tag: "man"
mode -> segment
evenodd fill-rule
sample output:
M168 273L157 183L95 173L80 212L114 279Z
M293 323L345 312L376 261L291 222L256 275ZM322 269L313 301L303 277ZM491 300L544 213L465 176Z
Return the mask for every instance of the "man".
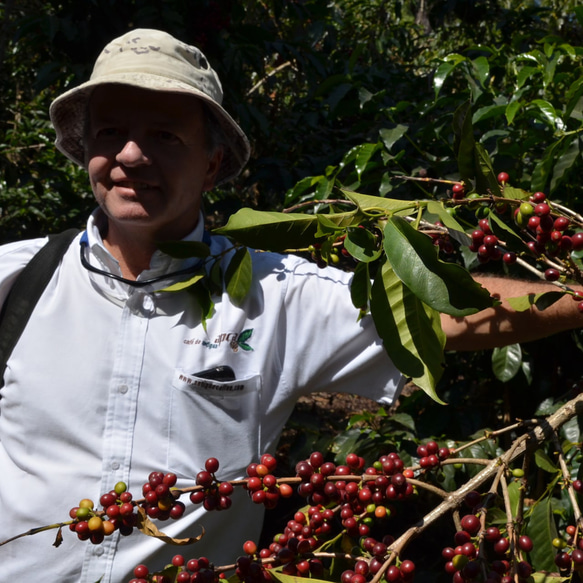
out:
M404 381L386 355L369 317L357 322L348 291L350 275L336 270L321 270L297 258L253 253L254 277L251 292L241 306L231 304L226 293L215 299L215 313L204 327L199 309L187 292L170 293L159 290L184 279L197 267L197 259L176 260L158 251L160 240L207 241L214 257L224 254L226 266L230 244L224 238L205 235L201 211L202 193L238 174L249 157L249 145L242 131L221 106L222 93L219 80L201 52L157 30L135 30L111 42L98 58L91 80L57 98L50 109L60 151L86 168L99 207L64 256L8 362L0 402L0 540L37 526L67 519L69 509L84 497L96 500L121 480L138 496L152 469L177 473L179 487L191 486L208 456L220 459L220 479L235 479L265 451L272 450L298 396L321 390L356 392L385 403L392 402ZM107 537L101 545L91 545L66 532L61 548L51 546L55 533L50 531L0 546L0 583L36 578L62 583L129 580L134 566L145 561L154 571L168 562L177 550L142 534ZM189 549L222 565L240 554L243 540L256 536L261 521L245 494L238 490L230 511L208 513L189 504L186 517L162 526L169 536L184 537L207 531L201 542ZM523 316L503 307L464 321L444 317L444 327L454 346L469 348L468 331L478 346L529 339L577 325L575 302L558 302L552 312ZM46 241L36 240L6 245L0 249L0 305L19 272ZM205 371L221 365L233 369L233 380L205 380ZM503 281L492 279L492 290L504 294ZM334 320L325 314L334 305Z

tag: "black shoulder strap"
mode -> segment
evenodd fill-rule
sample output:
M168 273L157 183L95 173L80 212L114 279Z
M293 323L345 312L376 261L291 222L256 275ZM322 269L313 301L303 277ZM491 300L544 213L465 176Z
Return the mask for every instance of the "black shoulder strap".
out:
M3 375L8 359L26 326L32 312L67 249L79 231L75 229L70 229L61 233L49 236L49 240L30 261L18 276L8 295L0 313L0 387L3 386Z

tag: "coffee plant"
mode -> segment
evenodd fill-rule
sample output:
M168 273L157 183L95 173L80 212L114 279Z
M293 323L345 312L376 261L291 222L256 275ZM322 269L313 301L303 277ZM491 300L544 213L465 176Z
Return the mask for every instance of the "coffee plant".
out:
M80 539L96 545L118 530L121 536L145 535L180 544L195 544L204 534L176 542L158 528L157 523L182 518L188 504L202 505L207 512L229 511L234 488L244 488L255 505L274 510L284 498L301 501L285 527L264 547L257 541L246 541L235 564L214 565L205 557L177 554L165 569L154 573L146 564L136 565L131 583L210 583L223 579L255 583L275 580L290 583L297 577L344 583L411 582L427 567L415 545L436 528L440 529L443 580L492 583L577 581L583 566L582 522L578 496L583 492L581 442L577 419L583 405L583 395L579 395L549 415L518 421L500 429L486 431L467 443L409 438L383 446L388 452L369 460L352 451L339 464L317 450L295 465L295 476L277 476L275 457L267 453L247 467L247 477L224 482L220 478L220 459L210 457L191 488L176 488L176 475L154 469L136 497L122 481L101 496L98 505L86 498L71 509L68 521L34 529L15 538L57 527L57 544L67 528ZM538 191L533 193L514 187L507 171L495 172L488 154L475 142L468 105L455 112L459 180L422 178L444 189L441 197L411 201L377 197L339 188L337 198L299 204L285 213L239 210L219 232L234 239L230 262L222 277L233 301L245 296L252 273L251 255L259 239L263 249L303 253L322 266L334 265L355 271L351 291L356 319L370 312L391 358L404 374L438 402L436 384L442 369L443 341L439 313L464 316L494 305L498 301L473 279L465 263L498 264L509 270L519 267L549 284L549 291L509 299L515 310L544 309L568 294L583 312L582 274L583 216ZM205 257L206 270L165 291L191 290L212 318L212 293L221 263L203 243L171 244L164 245L166 253Z
M100 497L98 505L86 498L71 508L69 521L31 530L20 537L52 529L58 529L56 547L68 530L81 540L97 545L118 530L122 536L150 536L178 544L193 544L192 552L177 554L162 571L151 571L146 564L135 565L134 576L128 583L174 583L228 581L292 583L296 577L345 583L414 582L419 558L423 569L423 556L412 544L437 528L440 532L442 573L454 582L509 583L519 581L576 581L583 566L582 518L578 500L583 491L581 476L581 446L567 439L567 428L581 412L583 396L579 395L546 418L525 420L496 431L487 432L470 442L454 446L432 440L418 443L412 455L394 450L370 462L353 452L339 465L317 451L296 464L294 476L277 477L277 459L268 453L247 467L247 477L227 482L220 479L220 459L210 457L196 476L196 484L186 489L176 488L176 475L153 470L141 489L141 497L134 496L123 481ZM203 505L208 512L228 512L234 488L244 488L256 505L274 509L281 500L293 497L298 506L284 528L262 547L255 541L246 541L235 564L214 565L205 557L196 556L196 543L203 534L175 541L159 530L155 523L180 519L188 504ZM499 444L510 435L512 444L504 451ZM562 503L562 513L552 512Z

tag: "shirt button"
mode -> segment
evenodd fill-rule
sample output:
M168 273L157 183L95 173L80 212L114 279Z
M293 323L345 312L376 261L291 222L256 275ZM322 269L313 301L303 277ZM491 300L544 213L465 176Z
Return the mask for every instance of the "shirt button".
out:
M99 546L97 546L94 550L94 554L97 556L101 556L104 554L104 550L103 547Z
M111 465L112 470L118 470L120 468L120 464L118 462L114 461Z
M153 313L155 308L155 306L154 301L151 295L144 295L143 301L142 303L143 309L145 314L149 315Z
M126 384L123 384L119 386L119 393L124 394L125 394L128 392L129 388Z

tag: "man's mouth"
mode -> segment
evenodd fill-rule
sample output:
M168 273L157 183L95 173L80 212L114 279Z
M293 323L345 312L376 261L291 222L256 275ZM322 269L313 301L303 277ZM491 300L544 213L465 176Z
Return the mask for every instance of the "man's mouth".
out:
M150 189L154 187L151 184L143 182L133 181L119 181L114 184L118 187L130 189L135 190Z

